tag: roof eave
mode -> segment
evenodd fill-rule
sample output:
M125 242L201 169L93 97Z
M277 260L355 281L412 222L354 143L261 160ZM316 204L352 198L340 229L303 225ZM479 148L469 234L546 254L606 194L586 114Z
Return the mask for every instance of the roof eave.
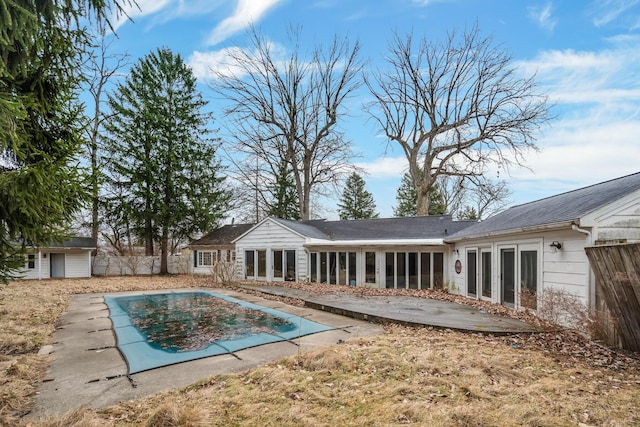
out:
M556 223L539 225L528 227L523 227L505 230L470 235L457 238L450 238L444 239L445 243L452 243L486 238L499 237L519 233L528 233L540 231L546 231L558 229L569 228L574 224L579 225L580 221L579 220L570 220Z
M438 239L369 239L347 240L334 240L312 239L307 239L305 246L310 247L349 246L431 246L444 246L444 239L440 238Z

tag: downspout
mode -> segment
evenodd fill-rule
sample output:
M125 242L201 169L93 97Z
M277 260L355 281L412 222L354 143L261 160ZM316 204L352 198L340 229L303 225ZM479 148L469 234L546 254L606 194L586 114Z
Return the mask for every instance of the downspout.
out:
M595 278L590 267L589 262L587 262L588 270L588 285L591 285L593 282L593 286L589 286L589 296L588 307L594 310L596 303L596 289ZM588 230L581 228L574 222L572 224L572 230L586 235L587 245L588 246L592 245L592 233Z
M38 280L41 280L42 278L42 262L41 251L39 248L38 253Z

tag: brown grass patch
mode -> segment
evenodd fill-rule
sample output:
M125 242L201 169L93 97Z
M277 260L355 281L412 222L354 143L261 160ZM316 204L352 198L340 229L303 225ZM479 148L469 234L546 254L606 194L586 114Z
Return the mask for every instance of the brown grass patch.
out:
M96 411L82 408L60 417L28 423L33 426L65 426L124 425L147 426L200 425L225 426L233 425L322 426L349 425L380 426L405 424L439 426L603 425L628 426L640 424L640 362L630 355L604 350L575 333L555 332L533 335L497 337L425 328L415 328L385 325L386 334L371 338L363 338L321 348L238 374L211 377L185 388L172 390ZM209 286L207 279L175 277L171 278L124 278L31 282L15 282L0 290L1 330L9 327L22 336L18 339L3 335L0 341L0 391L2 397L0 424L16 424L29 407L31 397L43 374L47 359L35 355L39 346L47 342L72 293Z

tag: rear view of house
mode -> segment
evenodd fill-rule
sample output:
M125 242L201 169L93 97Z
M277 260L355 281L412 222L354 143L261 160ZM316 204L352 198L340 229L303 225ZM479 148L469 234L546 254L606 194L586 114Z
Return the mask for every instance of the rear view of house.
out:
M595 280L585 250L589 246L608 243L640 242L640 172L631 175L513 207L484 221L462 230L444 240L452 245L453 254L452 275L455 291L468 297L482 299L516 308L536 308L542 293L546 289L554 289L574 295L589 307L595 307L597 303Z

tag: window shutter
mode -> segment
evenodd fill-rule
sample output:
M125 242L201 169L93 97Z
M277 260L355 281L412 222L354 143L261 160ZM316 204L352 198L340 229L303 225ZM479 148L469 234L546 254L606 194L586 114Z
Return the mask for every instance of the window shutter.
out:
M197 264L198 256L197 250L195 250L193 251L194 259L194 268L197 268Z

